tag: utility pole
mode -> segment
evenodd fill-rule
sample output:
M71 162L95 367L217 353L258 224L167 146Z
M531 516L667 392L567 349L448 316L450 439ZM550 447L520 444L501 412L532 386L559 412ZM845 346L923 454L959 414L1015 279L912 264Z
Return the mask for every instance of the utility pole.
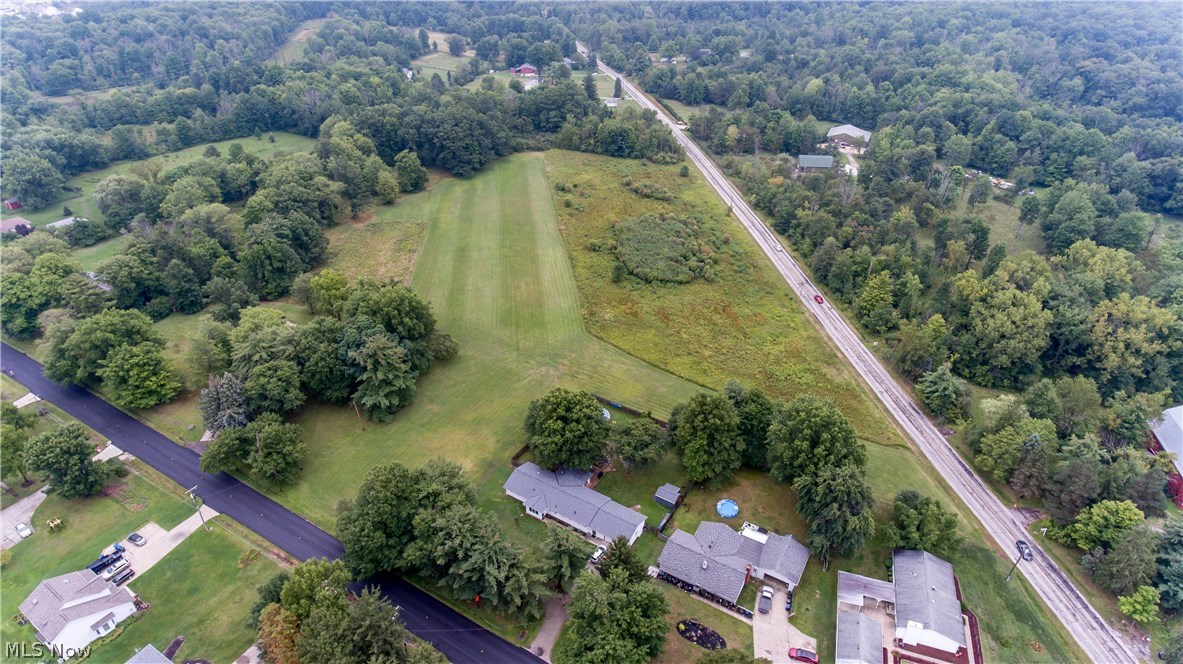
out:
M198 504L198 500L195 493L197 487L195 486L188 490L187 494L191 502L195 508L201 520L203 526L207 532L212 530L208 524L207 524L201 511L201 505Z
M1013 574L1019 563L1023 558L1021 553L1016 559L1011 569L1005 579L1005 582L1009 582L1010 579Z

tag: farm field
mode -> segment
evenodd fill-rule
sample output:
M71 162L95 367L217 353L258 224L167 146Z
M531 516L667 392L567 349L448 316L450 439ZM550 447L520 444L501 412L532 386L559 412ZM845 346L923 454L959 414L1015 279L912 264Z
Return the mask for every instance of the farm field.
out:
M293 31L284 45L279 48L273 57L281 63L288 63L302 58L306 51L308 41L328 19L320 19L309 19L299 24Z
M20 216L32 222L37 228L64 218L63 205L70 207L75 215L93 219L103 219L102 214L93 200L94 189L102 180L111 175L130 175L132 165L139 162L129 161L115 164L102 169L88 172L67 180L66 186L81 189L80 193L67 193L67 197L39 210L24 209L13 211L4 210L0 217ZM289 153L310 150L315 141L309 138L285 132L274 132L275 142L271 142L266 138L246 137L213 143L223 154L231 143L240 143L247 153L266 158L281 152ZM151 158L162 164L165 170L200 158L209 144L202 144L175 152L167 153Z
M594 335L696 382L718 389L731 377L785 400L805 392L834 400L853 423L860 438L868 442L868 480L876 497L879 522L886 522L894 495L907 487L941 498L958 512L967 548L952 561L959 574L977 580L967 600L970 605L1001 606L1017 602L1013 614L1027 616L1021 620L999 615L993 625L982 621L985 652L1003 661L1059 661L1079 655L1057 622L1052 621L1024 580L1014 578L1007 589L994 562L1003 562L985 543L977 523L960 502L953 501L933 471L904 443L894 428L802 314L791 295L758 254L748 235L731 219L694 173L689 179L677 176L678 166L665 166L552 150L546 154L551 180L573 186L569 192L554 192L559 219L575 271L586 323ZM658 211L709 215L721 224L739 255L728 262L722 257L713 282L660 286L612 282L611 226L616 221ZM675 514L676 526L692 532L702 518L713 518L714 499L734 497L760 525L805 538L805 524L796 519L790 492L757 473L751 478L740 472L736 481L715 491L691 493L689 514ZM833 657L835 571L845 569L883 577L882 561L890 554L885 542L878 539L852 559L835 559L825 573L813 562L803 581L801 597L817 596L793 621L819 641L823 660ZM657 184L675 193L674 200L666 202L640 198L622 185L624 176ZM1044 645L1042 656L1012 639L1012 634L1026 630ZM656 557L661 542L638 541L644 555ZM666 480L678 484L676 472L668 476L646 478L651 490ZM619 490L623 498L640 493L641 487Z
M255 599L255 589L281 569L273 560L261 555L254 557L243 567L251 548L221 527L215 525L210 532L199 528L148 572L132 581L133 590L153 606L141 618L129 624L117 638L95 649L93 657L98 661L125 662L136 650L150 643L162 652L176 636L185 636L185 642L177 652L177 661L200 659L212 662L232 662L256 640L257 634L246 625L249 610Z
M528 403L556 385L597 392L627 405L664 416L698 390L697 386L653 367L589 335L583 327L575 281L556 224L542 155L526 154L500 160L470 179L443 179L429 191L409 196L377 217L395 220L389 224L424 223L427 231L414 262L412 287L432 303L441 329L457 338L461 351L456 359L435 367L420 380L415 403L398 414L390 425L365 421L349 408L315 404L304 408L295 421L304 426L309 450L301 480L276 498L331 531L334 527L336 501L353 496L367 468L396 460L414 467L440 455L460 463L479 486L483 506L494 511L508 526L509 535L530 544L544 526L523 514L520 504L504 497L501 486L511 470L509 458L525 443L522 425ZM336 243L330 265L351 271L372 248L372 242Z

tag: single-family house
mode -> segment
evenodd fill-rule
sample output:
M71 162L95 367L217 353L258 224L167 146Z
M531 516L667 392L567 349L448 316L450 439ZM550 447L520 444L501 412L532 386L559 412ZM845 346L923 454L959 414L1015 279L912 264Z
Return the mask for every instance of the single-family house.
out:
M737 602L744 586L750 578L766 580L774 579L786 584L791 592L799 584L809 556L809 550L792 537L773 533L748 523L738 532L723 523L702 521L693 535L678 529L671 535L658 559L658 566L662 572L732 603Z
M882 625L870 616L854 612L839 612L837 619L835 650L835 664L881 664L885 663Z
M118 587L100 575L84 570L69 573L42 581L20 606L20 611L36 630L37 638L57 653L75 652L111 631L120 622L137 612L134 597L126 587Z
M33 230L33 225L30 221L19 216L15 216L0 221L0 232L14 232L20 235L26 235Z
M680 488L667 482L657 489L653 497L655 502L668 509L674 509L680 501L682 497Z
M646 519L644 515L617 503L588 487L591 472L565 469L557 472L546 470L531 462L526 462L514 470L503 486L506 494L523 503L529 515L541 520L549 516L595 539L612 540L623 535L631 545L643 532Z
M1183 510L1183 404L1163 411L1161 417L1151 422L1151 432L1154 442L1162 449L1174 455L1173 462L1177 471L1171 474L1169 480L1169 486L1171 494L1176 504Z
M171 660L169 659L151 644L148 644L136 652L125 664L172 664Z
M537 74L537 68L533 65L529 63L525 63L512 68L511 71L514 75L523 76L532 76Z
M828 170L832 168L834 163L834 157L830 155L799 155L797 161L798 161L797 168L799 171L822 170Z
M54 231L66 228L73 225L77 221L85 221L87 220L72 215L63 219L47 224L45 229L51 229Z
M925 551L913 550L894 550L893 555L893 579L895 594L895 636L900 645L934 649L952 655L967 647L965 626L962 617L961 600L951 564Z
M701 60L712 55L713 53L712 49L706 48L697 49L692 56L694 60Z
M873 133L849 124L845 124L834 127L827 131L827 140L838 143L843 143L856 144L856 138L863 146L870 142Z
M603 99L606 107L611 108L617 108L619 105L620 98L608 97Z

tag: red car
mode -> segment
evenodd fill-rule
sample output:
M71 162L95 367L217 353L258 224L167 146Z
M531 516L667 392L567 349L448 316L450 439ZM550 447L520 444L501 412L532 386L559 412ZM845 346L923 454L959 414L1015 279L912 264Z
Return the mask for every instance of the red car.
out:
M812 664L818 664L817 654L811 651L799 648L790 648L788 651L789 658L796 661L806 662Z
M813 299L819 304L824 304L824 298L819 294L814 294Z

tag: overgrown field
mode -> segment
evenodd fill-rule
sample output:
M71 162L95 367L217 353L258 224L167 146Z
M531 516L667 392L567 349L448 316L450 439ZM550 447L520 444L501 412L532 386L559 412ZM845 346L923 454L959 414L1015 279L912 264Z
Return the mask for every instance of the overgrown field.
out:
M554 191L561 227L570 253L588 328L597 336L687 378L717 389L732 377L786 400L806 392L835 400L868 445L868 481L876 495L880 523L886 523L893 495L908 487L939 498L957 510L967 545L952 561L967 590L967 604L990 612L991 622L982 621L986 658L998 661L1066 661L1082 656L1022 579L1003 585L1006 565L985 542L985 536L972 516L948 494L936 473L905 444L880 409L807 319L786 287L738 223L734 222L695 172L685 179L678 174L680 166L663 166L553 150L546 155L550 179L570 191ZM692 211L715 220L728 236L733 258L719 261L712 282L652 286L630 278L613 282L612 224L662 210L680 215ZM676 514L675 525L691 532L703 518L712 518L716 499L730 496L741 504L741 517L804 539L806 525L796 518L792 493L761 474L745 472L723 488L692 493L686 513ZM836 570L843 569L885 578L884 562L891 551L880 534L870 545L851 559L837 559L825 573L812 562L803 579L795 624L818 640L823 662L833 660ZM652 181L676 193L674 200L667 202L639 197L621 184L626 176ZM625 477L605 479L600 488L627 504L644 490ZM680 472L664 463L640 483L654 488L666 480L678 484ZM642 553L652 560L660 550L660 542L640 542ZM1043 644L1042 655L1030 650L1030 640Z

